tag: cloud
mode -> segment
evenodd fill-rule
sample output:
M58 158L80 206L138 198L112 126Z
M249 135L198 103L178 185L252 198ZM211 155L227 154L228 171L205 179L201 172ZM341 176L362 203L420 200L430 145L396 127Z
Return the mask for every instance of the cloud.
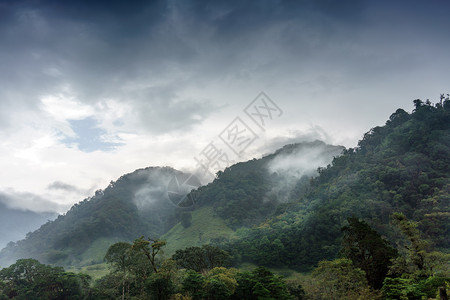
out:
M51 190L60 190L72 192L80 192L80 189L72 185L60 181L56 181L50 184L49 184L47 188Z
M0 191L0 201L8 207L13 209L26 210L40 212L56 212L61 210L61 207L56 203L43 198L39 195L34 194L25 192L19 192L9 189L10 190Z
M93 187L101 188L124 173L147 165L171 165L180 169L193 164L193 157L221 132L261 90L265 91L285 112L265 133L258 132L260 138L247 155L255 156L272 151L284 143L317 139L352 147L367 129L383 123L399 106L410 110L412 99L437 97L448 89L449 42L447 28L449 3L442 1L430 3L422 1L310 1L136 1L129 3L118 1L92 1L19 0L0 2L0 83L0 166L10 172L0 175L0 188L35 194L59 202L71 203L81 200L75 191L66 195L57 189L46 189L53 181L67 182L86 192Z
M322 127L315 125L317 126L311 126L301 130L302 129L289 130L284 133L280 133L276 136L271 138L266 138L265 143L254 152L261 153L265 155L272 153L286 145L291 144L301 143L308 142L321 141L327 143L331 143L332 139L326 131Z
M302 142L298 144L292 144L284 147L276 153L279 153L267 163L266 167L268 172L268 176L274 183L272 189L267 193L266 197L270 199L274 197L280 201L291 201L298 197L300 193L305 191L309 183L309 178L314 177L318 175L317 169L320 167L325 167L331 163L334 157L340 156L344 147L340 146L332 146L318 140L311 142Z
M293 177L300 178L305 175L310 176L316 175L318 167L325 167L332 162L333 157L341 155L344 147L340 146L331 146L319 141L314 141L316 142L302 143L291 151L286 153L282 153L274 157L267 165L269 172L274 173L286 174Z

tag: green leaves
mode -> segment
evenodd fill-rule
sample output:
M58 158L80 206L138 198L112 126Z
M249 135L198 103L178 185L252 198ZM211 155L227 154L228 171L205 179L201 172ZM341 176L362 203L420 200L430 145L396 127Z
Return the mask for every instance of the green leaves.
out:
M388 241L384 239L365 222L353 217L347 219L349 224L343 227L342 230L344 235L343 237L341 254L352 261L355 266L364 270L369 284L376 289L380 289L391 265L391 260L397 256L397 251L389 245Z
M0 270L0 300L3 294L10 298L44 300L49 299L76 299L83 298L88 292L90 277L83 274L77 274L66 272L60 267L53 267L39 263L39 261L32 259L20 259L14 264L7 268Z
M177 263L180 267L185 268L189 270L193 270L197 272L204 272L213 268L218 267L226 266L231 258L229 254L225 251L217 247L209 245L204 245L201 247L189 247L183 250L177 250L175 254L172 257Z

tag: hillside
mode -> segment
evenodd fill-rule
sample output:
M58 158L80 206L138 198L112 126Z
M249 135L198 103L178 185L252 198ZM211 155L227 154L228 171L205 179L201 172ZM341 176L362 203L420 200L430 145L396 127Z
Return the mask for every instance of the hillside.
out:
M170 234L176 245L183 246L187 244L179 239L176 235L190 236L196 225L209 229L203 237L197 235L195 240L188 242L194 245L208 242L213 238L215 229L224 227L226 233L222 238L228 237L231 230L243 226L251 226L259 223L273 214L280 203L286 202L293 191L306 190L310 176L314 175L318 166L327 164L342 151L343 147L326 145L322 142L317 141L286 146L273 154L246 162L237 164L220 173L215 181L195 191L196 206L186 208L177 207L167 199L167 187L173 176L184 174L171 168L146 168L124 175L103 190L96 191L95 195L75 205L64 215L59 216L56 220L46 223L23 240L10 244L0 252L0 266L7 266L19 258L32 257L42 262L71 267L79 267L102 262L104 254L110 245L119 240L130 241L142 235L156 237L163 235L175 225ZM194 220L193 227L184 232L177 223L185 216L195 209L193 216L201 216L202 221ZM303 166L294 170L284 165L286 159ZM207 218L205 211L212 215ZM308 164L304 163L306 157Z
M21 257L32 257L48 263L79 267L102 262L102 255L111 244L119 240L131 241L140 236L162 237L168 241L167 255L181 248L209 243L220 245L233 255L235 264L246 262L273 267L289 267L298 270L310 270L319 260L336 258L340 249L341 229L346 223L347 217L354 216L364 219L375 229L393 242L399 234L390 225L390 216L395 212L400 212L419 224L419 228L430 242L430 248L445 252L449 250L450 151L450 99L436 105L416 99L414 112L409 113L399 108L383 126L375 127L366 133L356 148L345 149L341 155L342 147L328 145L319 141L288 145L262 158L236 164L219 173L213 182L194 191L189 197L195 198L195 206L188 208L174 207L166 197L166 187L172 175L181 173L170 168L146 168L123 176L102 191L72 207L69 212L28 235L26 239L10 245L0 252L0 264L5 265Z
M212 205L215 213L226 221L227 225L234 229L242 227L251 227L260 223L276 213L280 206L295 200L295 196L305 193L309 188L310 179L318 174L317 171L318 167L326 167L333 159L341 154L345 147L340 146L332 146L320 141L313 141L287 145L271 154L267 155L260 159L254 159L246 162L238 163L217 174L217 179L205 186L200 187L195 193L196 201L199 205Z
M429 248L449 252L450 248L450 159L450 99L432 106L430 102L414 101L415 109L411 114L401 109L392 114L384 126L375 127L366 133L356 148L345 150L343 155L335 158L330 166L319 170L320 175L313 180L307 193L296 195L297 200L283 207L279 207L279 214L254 228L243 231L240 240L232 240L222 243L224 247L234 255L238 262L247 261L266 266L289 266L298 270L309 270L321 260L336 258L340 249L341 229L346 223L347 217L354 216L364 219L374 228L393 242L399 234L390 223L390 216L395 212L402 212L410 219L417 222L422 233L429 241Z
M120 240L131 240L140 235L158 236L164 233L180 220L177 208L167 198L167 185L171 178L182 173L170 168L144 168L122 176L116 181L111 183L106 189L97 191L95 195L73 206L66 214L58 216L55 221L50 221L43 225L37 230L27 235L25 239L9 245L0 252L0 265L5 266L13 263L16 259L32 257L43 262L67 266L76 266L94 263L102 261L105 252L111 244Z
M70 266L70 271L91 273L97 280L92 290L94 299L124 297L126 289L141 299L148 299L146 287L155 295L194 295L199 299L249 299L248 295L270 299L303 299L305 293L315 299L327 299L330 286L335 299L414 299L433 298L437 291L448 294L450 243L450 98L436 105L415 99L415 108L411 114L399 108L384 125L370 129L355 148L345 149L318 141L288 145L262 158L236 164L218 173L214 181L191 192L187 198L193 200L194 206L178 207L167 200L167 185L171 178L182 173L170 168L145 168L123 176L102 191L72 207L68 213L46 224L17 243L10 243L0 254L3 263L16 258L31 256L52 264ZM9 280L10 273L30 264L50 271L52 266L41 266L38 261L24 259L1 271L4 283ZM296 274L286 281L264 267L278 270L287 275ZM248 271L225 267L259 266ZM52 269L62 276L66 276L62 269ZM216 290L229 291L216 297ZM74 278L86 275L68 274Z
M211 206L206 206L195 210L192 214L192 220L190 225L185 228L180 222L160 238L167 241L167 246L164 250L164 254L168 257L174 254L176 250L194 246L200 246L204 244L208 244L217 239L229 238L235 233L232 229L228 227L222 218L215 216Z

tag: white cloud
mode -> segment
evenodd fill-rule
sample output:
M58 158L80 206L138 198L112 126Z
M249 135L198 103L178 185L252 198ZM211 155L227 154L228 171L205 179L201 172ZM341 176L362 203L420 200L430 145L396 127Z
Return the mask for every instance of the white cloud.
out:
M72 97L68 97L67 95L60 94L58 95L49 95L42 97L41 101L43 106L42 110L46 112L57 121L75 120L79 120L91 116L95 113L93 107L84 104L77 101Z

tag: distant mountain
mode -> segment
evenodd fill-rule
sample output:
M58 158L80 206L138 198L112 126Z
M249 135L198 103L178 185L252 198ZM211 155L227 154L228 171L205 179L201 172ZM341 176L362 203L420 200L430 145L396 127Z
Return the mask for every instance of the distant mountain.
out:
M42 262L67 266L78 266L102 261L104 253L111 244L119 240L131 240L142 235L157 237L163 234L179 221L180 208L167 199L167 186L174 176L180 176L185 173L167 167L161 168L150 168L140 169L122 176L116 181L111 183L106 189L97 191L95 195L73 206L66 214L58 216L54 221L50 221L43 225L37 230L31 233L24 239L15 243L11 243L0 252L0 265L5 266L20 258L35 258Z
M25 238L26 234L35 230L48 221L56 218L57 214L55 213L39 213L27 210L23 210L13 209L0 202L0 248L5 247L10 241L14 242L21 239Z
M218 173L218 178L211 183L191 193L187 199L195 204L184 208L169 201L167 193L173 178L188 175L170 168L151 168L141 169L125 175L113 182L104 190L97 191L94 196L74 205L67 213L48 223L29 235L25 239L9 245L0 252L0 266L12 264L16 259L26 257L36 258L42 262L72 267L100 263L109 245L120 240L130 241L142 235L156 237L163 235L193 211L195 215L204 216L206 212L213 212L210 226L203 222L195 222L205 230L204 235L196 236L199 240L183 241L178 245L195 245L213 240L215 228L222 227L229 237L231 230L244 226L252 226L258 224L275 213L278 205L290 201L291 194L306 191L311 176L317 175L317 167L325 166L341 153L344 148L340 146L333 146L318 141L285 146L273 154L234 165L224 171ZM178 239L175 232L182 230L179 223L171 232L174 240Z

